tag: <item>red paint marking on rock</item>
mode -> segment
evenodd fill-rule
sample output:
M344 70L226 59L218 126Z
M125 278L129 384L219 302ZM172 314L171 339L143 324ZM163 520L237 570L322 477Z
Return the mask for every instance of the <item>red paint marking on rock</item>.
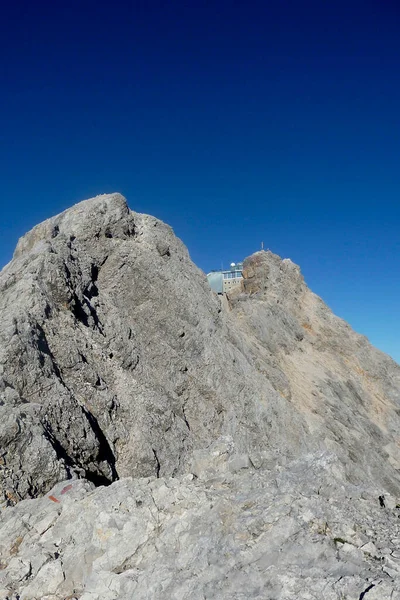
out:
M66 486L61 490L61 495L65 494L67 492L73 487L72 484L70 484Z
M60 502L57 498L52 495L51 494L48 498L54 502L58 503Z

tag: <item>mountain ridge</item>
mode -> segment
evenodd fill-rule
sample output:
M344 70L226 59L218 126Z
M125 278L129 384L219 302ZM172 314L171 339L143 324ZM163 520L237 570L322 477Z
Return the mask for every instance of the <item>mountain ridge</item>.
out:
M266 486L280 507L293 481L294 499L307 495L317 514L324 514L323 503L343 497L348 511L352 495L367 495L361 518L363 533L358 548L374 539L366 524L369 503L385 497L395 512L400 494L400 367L339 318L306 285L298 265L269 252L259 251L243 261L243 287L234 289L221 299L211 291L205 275L191 262L188 251L169 226L150 216L131 211L121 194L107 194L86 200L36 226L19 241L12 261L0 272L0 446L2 450L0 472L5 528L0 535L6 567L4 585L11 587L10 530L26 509L26 518L36 529L39 518L54 520L70 518L76 501L82 511L87 498L100 503L105 522L112 522L108 506L114 488L124 494L155 485L173 487L164 517L161 495L152 518L170 519L177 501L191 531L197 518L206 519L206 504L200 502L196 518L179 499L181 495L193 498L202 485L220 498L222 514L232 514L232 527L243 527L235 506L247 485L247 503L262 503L255 488ZM90 586L100 597L121 598L121 590L107 597L96 585L104 577L121 581L128 577L126 597L133 593L129 561L115 578L101 558L99 565L72 522L66 528L88 560L89 571L82 574L74 561L68 576L56 556L51 564L59 575L50 600L60 598L77 588L87 600ZM37 597L46 563L33 570L32 556L40 551L42 541L33 539L16 552L22 565L28 560L35 575L22 576L25 599ZM296 595L290 597L283 567L276 572L275 598L300 597L307 585L296 570ZM361 549L354 560L360 569L346 575L357 590L366 567ZM332 558L333 537L324 533L323 518L318 516L322 546ZM300 499L293 527L302 530L305 517ZM332 560L331 598L339 598L334 569ZM210 598L230 598L228 588L218 596L218 576ZM101 542L101 553L117 553L116 545ZM229 526L216 536L223 547L229 536ZM322 571L316 577L315 597L320 597ZM290 543L282 523L282 543L290 553ZM269 578L264 574L254 589L264 590ZM308 528L303 542L312 557ZM43 538L56 541L57 526ZM72 549L63 545L63 565ZM148 537L151 546L158 540L156 530ZM89 586L85 582L92 570L97 574ZM397 515L387 515L393 529ZM150 597L161 598L162 587ZM176 590L176 598L189 597ZM335 536L346 539L342 529ZM375 535L386 539L384 531Z

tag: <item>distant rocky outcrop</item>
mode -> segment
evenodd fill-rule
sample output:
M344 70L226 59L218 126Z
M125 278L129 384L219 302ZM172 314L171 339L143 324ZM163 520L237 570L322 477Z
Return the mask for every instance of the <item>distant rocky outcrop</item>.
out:
M400 598L400 589L392 582L400 557L397 506L400 493L400 367L354 331L308 289L297 266L269 252L258 252L244 261L242 286L221 299L210 290L205 275L191 262L187 250L167 225L152 217L130 211L123 196L114 193L87 200L35 227L19 241L13 260L0 273L0 473L4 525L0 532L0 597L64 599L164 598L357 599Z

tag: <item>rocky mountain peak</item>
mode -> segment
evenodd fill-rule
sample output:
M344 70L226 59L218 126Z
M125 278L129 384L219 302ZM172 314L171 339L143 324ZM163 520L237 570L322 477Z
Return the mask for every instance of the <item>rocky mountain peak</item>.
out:
M0 273L0 476L5 526L0 531L0 554L5 573L0 574L0 596L59 600L74 593L83 600L102 598L233 598L356 598L378 586L374 579L383 571L364 556L391 556L395 550L396 508L400 487L400 367L342 321L307 286L297 265L268 251L257 252L243 262L243 284L221 298L212 292L204 274L191 262L186 248L169 227L153 217L131 211L121 194L109 194L86 200L35 227L19 241L13 260ZM217 573L237 573L231 587ZM350 501L360 497L360 522ZM187 579L175 571L176 556L182 563ZM385 583L385 592L396 598L397 588ZM154 548L162 547L161 569L154 553ZM350 561L355 567L338 568L337 561ZM312 569L321 559L324 566L318 572ZM206 523L207 535L202 537L200 523ZM395 570L392 558L385 577ZM29 539L20 523L28 523ZM283 547L288 560L278 558ZM390 505L391 514L378 512ZM300 595L311 588L316 595ZM373 513L376 526L366 516Z
M93 241L102 237L125 239L133 234L133 225L132 216L125 199L121 194L105 194L80 202L62 213L39 224L21 238L18 243L14 255L14 259L31 251L43 251L45 243L52 244L57 237L57 243L61 240L66 243L77 240L81 242L89 240Z
M259 251L244 260L243 266L244 291L249 294L253 294L261 292L268 294L274 290L275 295L283 298L288 294L298 293L305 288L304 280L300 272L300 268L289 259L282 259L277 255L269 251Z

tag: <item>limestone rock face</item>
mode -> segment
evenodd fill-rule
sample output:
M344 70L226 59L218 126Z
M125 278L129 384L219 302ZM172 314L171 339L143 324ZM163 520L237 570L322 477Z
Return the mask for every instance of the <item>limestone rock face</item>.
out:
M268 449L290 459L304 451L329 449L341 456L349 477L359 481L371 476L391 487L398 485L397 471L400 467L399 428L400 368L339 319L307 288L297 266L268 252L259 252L245 261L243 291L230 294L228 306L210 291L205 276L190 260L186 249L169 227L154 218L130 211L124 198L116 193L85 201L34 228L19 241L13 260L0 275L0 365L2 476L3 494L11 501L43 493L58 481L70 477L84 477L98 485L125 476L174 475L189 471L194 449L205 447L221 435L231 435L239 449L257 455Z
M283 260L270 252L258 252L245 260L243 290L231 297L232 313L236 322L240 323L240 334L247 343L246 353L257 370L265 374L277 392L286 398L306 420L309 435L319 439L319 446L334 452L342 460L349 482L375 481L398 493L400 462L399 430L400 424L400 367L389 357L372 346L365 337L355 333L347 323L335 316L319 297L312 293L306 285L298 267L288 259Z
M232 435L239 447L262 450L267 446L298 452L299 445L288 438L282 445L282 431L306 431L306 423L295 407L277 393L265 377L255 370L218 298L211 292L204 274L191 263L186 249L169 227L151 217L131 212L120 195L108 195L85 201L34 228L19 242L12 262L2 271L0 283L1 320L1 418L0 439L3 450L2 481L5 497L14 500L45 492L60 479L79 476L98 484L110 482L122 476L173 475L189 470L193 449L205 446L222 434ZM305 435L300 446L310 446Z
M205 275L191 262L187 250L169 227L155 218L130 211L122 195L110 194L87 200L35 227L19 241L13 260L0 273L0 479L2 498L0 537L0 598L47 599L187 598L356 599L400 598L398 585L400 533L397 507L400 503L400 367L356 333L307 288L298 266L269 252L258 252L245 260L243 285L221 299L210 290Z
M232 439L226 437L210 447L209 459L195 478L191 475L159 478L124 478L107 487L96 488L82 480L58 483L45 497L21 502L3 512L0 533L0 597L24 600L127 600L202 599L229 600L265 599L284 600L358 600L362 598L375 600L400 599L400 511L385 497L386 505L381 507L377 491L367 486L342 485L336 474L341 468L334 456L324 453L295 460L285 467L272 466L256 469L242 459L240 466Z

